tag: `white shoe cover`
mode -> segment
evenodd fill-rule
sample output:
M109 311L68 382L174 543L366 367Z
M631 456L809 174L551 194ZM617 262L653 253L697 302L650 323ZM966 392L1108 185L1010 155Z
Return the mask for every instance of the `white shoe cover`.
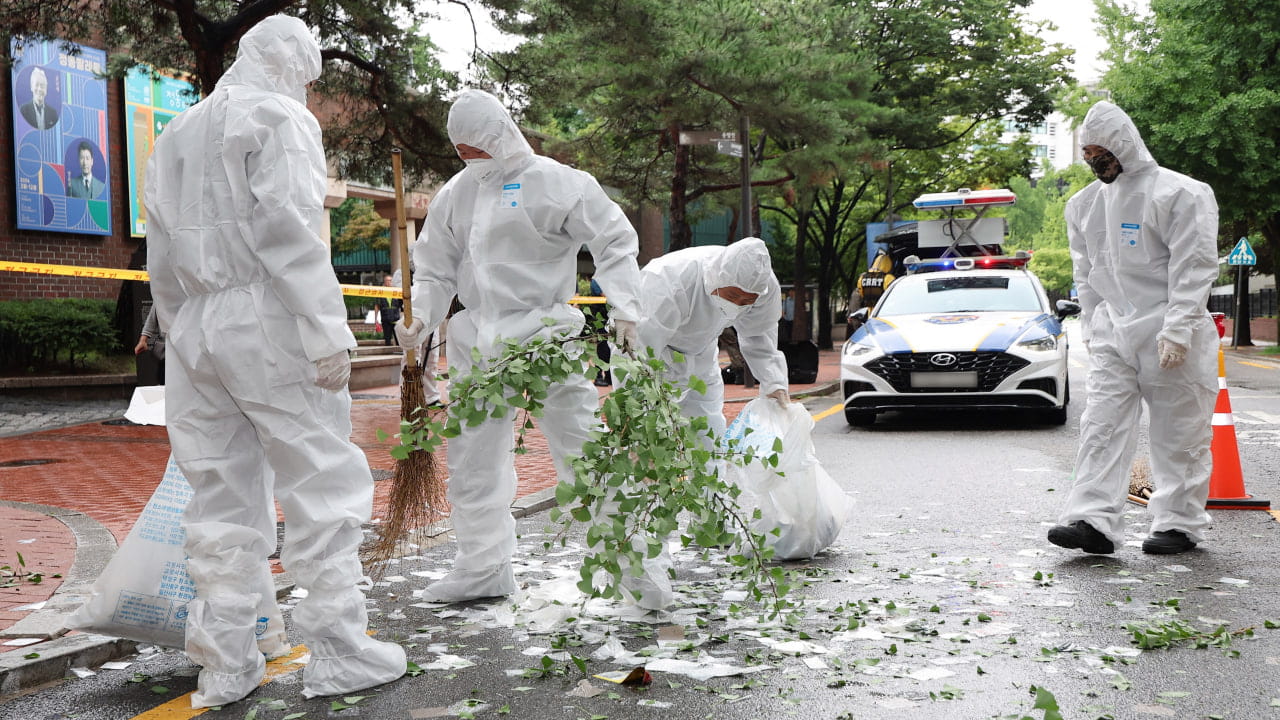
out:
M226 705L243 699L259 686L265 674L265 660L261 654L255 654L254 663L247 671L233 673L223 673L204 668L199 672L197 689L191 696L191 708L202 708Z
M360 648L355 654L337 657L317 657L315 648L303 674L303 698L346 694L383 684L401 677L407 670L407 660L404 648L396 643L379 641L365 635Z
M425 588L422 593L422 599L429 602L439 602L452 603L484 598L503 597L515 593L516 586L511 564L507 562L496 567L479 571L463 570L455 570Z

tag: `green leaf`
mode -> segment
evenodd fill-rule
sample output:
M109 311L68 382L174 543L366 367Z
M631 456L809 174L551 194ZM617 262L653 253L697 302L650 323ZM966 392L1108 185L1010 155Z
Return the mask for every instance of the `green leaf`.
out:
M1064 720L1055 696L1051 692L1044 688L1040 687L1035 687L1035 701L1032 709L1044 710L1044 716L1043 720Z

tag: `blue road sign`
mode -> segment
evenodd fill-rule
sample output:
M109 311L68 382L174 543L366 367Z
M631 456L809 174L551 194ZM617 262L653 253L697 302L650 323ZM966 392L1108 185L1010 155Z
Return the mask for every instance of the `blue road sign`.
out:
M1238 266L1242 265L1247 266L1257 265L1257 257L1251 246L1246 238L1241 238L1237 244L1228 255L1227 260L1227 265Z

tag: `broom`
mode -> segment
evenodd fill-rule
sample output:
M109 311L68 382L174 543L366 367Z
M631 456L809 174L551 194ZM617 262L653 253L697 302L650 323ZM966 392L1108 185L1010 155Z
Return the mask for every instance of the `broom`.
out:
M397 461L389 497L385 521L379 526L365 556L366 562L380 570L394 556L399 545L416 529L428 527L445 516L446 498L446 484L438 469L432 453L415 449L404 459ZM411 287L406 216L404 207L400 148L391 150L399 241L398 251L402 282L403 315L406 326L412 323ZM416 423L426 419L423 372L416 359L416 348L408 347L404 349L405 360L401 380L401 418Z

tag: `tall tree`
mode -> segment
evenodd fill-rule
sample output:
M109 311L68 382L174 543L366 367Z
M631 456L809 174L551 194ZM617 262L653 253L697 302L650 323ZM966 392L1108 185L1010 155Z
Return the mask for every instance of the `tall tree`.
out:
M203 94L209 93L233 60L239 38L256 23L272 14L285 13L300 17L318 34L326 70L312 91L325 99L316 105L325 133L328 155L344 177L368 181L389 181L389 151L394 145L406 148L406 170L414 180L425 176L448 177L459 165L443 129L447 105L442 98L456 87L458 80L438 66L435 49L421 32L433 19L423 4L410 0L95 0L7 0L0 8L0 35L7 60L9 37L23 36L103 44L111 51L110 72L117 76L140 63L189 75Z
M736 131L740 116L749 116L753 136L738 140L751 147L757 161L767 161L754 182L760 188L826 166L828 173L844 147L857 144L857 116L875 110L861 101L872 76L857 44L846 42L861 17L857 8L817 0L751 2L747 0L719 0L713 3L647 0L607 5L581 0L534 0L501 20L501 26L530 40L495 61L496 80L529 100L527 119L549 123L566 116L588 118L574 136L577 163L611 183L628 189L636 201L664 202L670 208L674 248L688 244L686 207L717 192L729 195L740 187L736 163L707 146L680 145L681 131ZM764 149L762 137L780 141Z
M1224 232L1220 248L1224 249L1250 230L1260 231L1265 242L1258 247L1260 264L1280 276L1280 162L1280 44L1280 5L1270 0L1152 0L1150 16L1142 16L1113 0L1096 0L1103 28L1112 49L1103 57L1112 64L1104 79L1116 102L1132 116L1158 162L1209 184L1217 195Z

